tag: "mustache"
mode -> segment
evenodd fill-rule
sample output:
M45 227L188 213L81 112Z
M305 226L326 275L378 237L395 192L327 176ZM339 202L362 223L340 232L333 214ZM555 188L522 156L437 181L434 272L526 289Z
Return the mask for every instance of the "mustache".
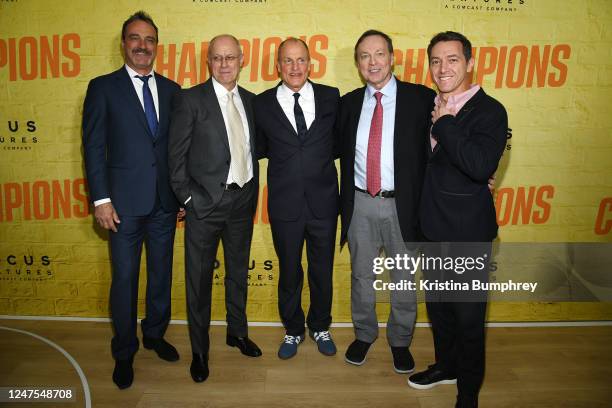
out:
M136 48L132 50L132 52L133 54L138 53L144 53L146 55L152 55L152 52L144 48Z

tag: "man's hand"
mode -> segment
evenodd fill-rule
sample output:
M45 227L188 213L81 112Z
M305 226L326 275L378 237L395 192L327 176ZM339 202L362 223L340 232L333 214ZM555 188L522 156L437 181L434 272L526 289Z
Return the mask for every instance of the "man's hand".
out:
M431 112L432 116L432 123L434 123L441 117L445 115L450 115L455 116L456 112L452 109L448 108L445 100L441 98L440 100L440 104L435 106L433 111Z
M111 202L96 206L94 214L95 218L100 226L105 229L110 230L117 232L116 224L119 224L120 222L118 215L115 210Z
M177 219L178 221L182 221L185 218L186 212L185 208L181 207L180 207L178 212L177 215Z
M488 187L492 195L495 189L495 174L493 174L493 176L492 174L488 180Z

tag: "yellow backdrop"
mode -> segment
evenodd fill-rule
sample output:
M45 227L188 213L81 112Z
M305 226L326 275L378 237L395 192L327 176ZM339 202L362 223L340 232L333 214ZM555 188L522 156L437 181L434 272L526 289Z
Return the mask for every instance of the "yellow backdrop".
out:
M395 73L400 79L430 85L425 49L432 34L450 29L466 33L475 47L476 71L474 79L507 107L512 137L498 173L496 200L501 242L612 242L612 155L610 101L612 90L612 7L607 0L560 2L553 0L477 0L337 1L225 0L132 1L0 0L0 315L107 316L110 272L107 235L95 227L89 209L83 168L80 124L84 95L89 79L120 67L120 24L135 10L144 9L152 15L161 31L156 70L189 88L209 77L203 57L210 37L227 32L239 38L246 56L240 84L256 93L275 85L278 80L274 67L276 46L287 36L300 36L310 45L312 60L311 79L340 88L342 94L362 85L352 60L353 44L362 32L372 27L387 32L395 42ZM262 178L252 251L248 310L250 321L278 321L276 301L278 262L274 254L265 206L265 162L261 162ZM517 303L492 303L488 316L491 321L612 319L611 303ZM347 249L337 249L334 282L334 322L350 322L350 268ZM173 318L186 319L182 228L179 224L175 248L173 296ZM215 275L213 319L224 320L222 262ZM425 308L420 307L419 320L426 320ZM378 312L385 316L388 310L381 302Z

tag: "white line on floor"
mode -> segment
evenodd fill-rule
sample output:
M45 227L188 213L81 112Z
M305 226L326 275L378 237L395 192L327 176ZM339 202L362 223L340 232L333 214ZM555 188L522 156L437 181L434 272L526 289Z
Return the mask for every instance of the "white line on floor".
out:
M91 408L91 397L88 382L85 375L81 368L77 362L67 351L57 344L46 338L36 334L23 330L0 326L0 329L19 333L28 335L37 339L51 346L57 350L65 356L73 366L80 378L83 388L85 400L85 404L86 408Z
M612 326L612 321L604 320L600 321L549 321L535 322L531 321L527 322L492 322L486 323L486 327L579 327L602 326ZM20 316L0 315L0 320L4 319L9 320L36 320L59 321L96 322L111 322L110 318L67 317L65 316ZM254 327L282 327L282 323L278 322L249 322L248 325ZM352 323L346 322L332 323L330 327L353 327ZM171 320L170 324L186 325L188 324L186 320ZM224 326L228 324L224 321L211 321L211 325L216 326ZM422 322L424 323L416 323L416 327L431 327L430 323ZM379 327L386 327L386 323L379 323Z

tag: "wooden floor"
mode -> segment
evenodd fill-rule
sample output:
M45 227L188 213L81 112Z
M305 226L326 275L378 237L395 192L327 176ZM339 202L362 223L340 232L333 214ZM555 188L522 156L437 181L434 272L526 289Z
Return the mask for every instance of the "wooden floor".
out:
M299 347L298 356L286 361L279 360L275 354L284 332L281 327L251 327L250 336L262 348L264 355L256 359L242 356L238 350L225 345L225 326L214 326L211 330L210 378L204 383L195 384L188 375L191 355L186 325L171 325L166 336L179 350L181 361L174 363L163 362L151 351L141 348L135 359L135 381L130 389L119 391L111 381L113 365L109 344L111 329L109 323L9 320L0 320L0 326L23 330L40 335L64 348L78 362L88 381L94 407L309 407L361 407L365 408L388 407L453 407L456 391L455 386L444 385L427 391L412 390L406 383L407 376L393 373L391 355L381 328L380 339L373 345L363 366L355 367L343 362L344 351L353 338L351 328L333 328L332 333L340 352L335 357L325 357L317 352L315 344L309 339ZM480 398L480 407L612 407L612 327L573 327L569 328L489 328L487 343L487 374ZM44 386L71 387L78 391L77 403L53 404L12 404L16 407L84 407L83 389L75 369L61 353L49 345L26 334L0 330L0 386ZM433 360L432 340L429 328L417 328L411 349L420 370Z

